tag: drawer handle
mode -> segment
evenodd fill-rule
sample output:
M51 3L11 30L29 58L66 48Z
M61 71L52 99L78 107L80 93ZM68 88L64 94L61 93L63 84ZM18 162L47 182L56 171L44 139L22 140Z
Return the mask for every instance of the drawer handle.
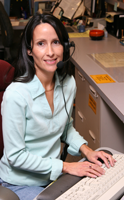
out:
M79 111L78 110L78 115L83 123L84 120L84 117L82 113Z
M96 138L95 137L94 133L90 130L89 129L89 134L94 141L95 141Z
M98 97L96 90L90 85L89 84L89 88L91 92L94 96L95 98L99 98Z
M82 81L85 81L85 79L83 75L78 71L78 74Z

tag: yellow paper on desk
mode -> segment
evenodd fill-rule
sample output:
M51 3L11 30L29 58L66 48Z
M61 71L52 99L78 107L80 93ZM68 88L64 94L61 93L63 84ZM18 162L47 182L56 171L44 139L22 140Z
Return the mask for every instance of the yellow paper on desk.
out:
M101 74L97 75L90 75L95 82L99 84L102 83L114 83L115 81L107 74Z
M87 31L80 33L73 33L75 32L71 33L67 33L69 34L69 38L76 38L85 37L89 37L89 34L90 30L87 30Z

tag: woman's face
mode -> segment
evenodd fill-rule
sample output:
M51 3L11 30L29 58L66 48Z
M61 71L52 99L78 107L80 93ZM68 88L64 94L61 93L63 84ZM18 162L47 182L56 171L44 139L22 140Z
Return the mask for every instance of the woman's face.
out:
M28 54L33 57L34 61L34 65L36 70L36 75L41 72L45 72L43 73L50 72L55 72L55 71L57 68L57 64L58 62L63 60L63 47L59 40L58 36L54 29L50 24L46 23L43 23L35 27L33 34L33 40L31 44L32 46L32 50L31 54L29 49L28 51Z

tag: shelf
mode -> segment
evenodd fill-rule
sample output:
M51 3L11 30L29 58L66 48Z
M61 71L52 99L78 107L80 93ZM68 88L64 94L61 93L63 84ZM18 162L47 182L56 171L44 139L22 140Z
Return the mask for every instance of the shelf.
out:
M34 3L37 2L41 3L40 2L42 3L49 2L55 2L57 0L34 0Z
M106 0L106 3L108 3L112 5L114 5L116 2L119 3L119 7L120 9L124 9L124 3L120 1L114 0Z

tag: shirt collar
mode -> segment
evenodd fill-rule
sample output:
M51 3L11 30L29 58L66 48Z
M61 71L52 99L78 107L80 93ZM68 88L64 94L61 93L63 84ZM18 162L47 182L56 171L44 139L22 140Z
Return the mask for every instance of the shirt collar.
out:
M27 83L28 88L30 91L33 99L34 99L44 93L45 93L45 90L42 84L39 79L35 74L34 77L31 82ZM55 72L55 89L58 87L62 87L61 80L60 82L61 78L61 77L58 76L57 72ZM66 85L63 81L63 86L65 86Z

